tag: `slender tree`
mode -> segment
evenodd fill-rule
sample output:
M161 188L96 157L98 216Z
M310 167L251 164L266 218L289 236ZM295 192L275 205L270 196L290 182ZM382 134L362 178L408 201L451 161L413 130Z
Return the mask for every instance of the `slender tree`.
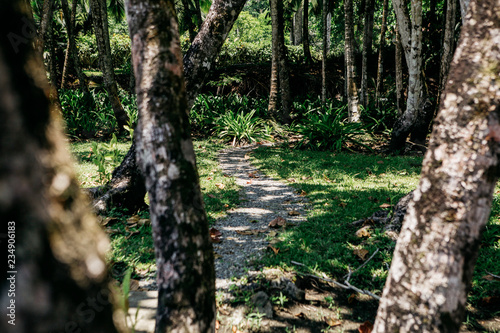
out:
M393 129L390 145L391 151L398 151L402 152L407 139L419 117L423 117L422 113L423 109L424 96L422 70L422 0L415 0L411 2L411 18L408 11L407 2L400 0L393 0L393 5L398 23L399 31L407 65L409 74L408 92L406 104L406 109L396 122Z
M214 0L200 31L185 55L183 60L188 110L191 107L221 48L223 43L247 0ZM98 213L103 213L113 206L119 203L134 210L144 205L144 197L146 193L142 174L137 166L135 156L135 144L134 142L120 165L113 171L112 178L108 183L101 187L91 189L89 194L93 199L94 210Z
M199 0L182 0L185 21L188 27L190 41L193 42L195 37L201 26L202 22L201 12L199 2Z
M364 17L363 47L362 52L362 69L361 76L360 99L360 104L364 106L368 105L368 95L367 91L368 87L368 60L372 53L373 28L374 22L374 13L375 5L374 0L365 0Z
M118 88L116 82L113 63L111 57L111 51L109 38L108 21L106 0L90 0L90 5L92 13L93 25L97 43L99 55L99 61L103 76L104 84L120 130L123 130L129 121L129 117L124 110L118 95Z
M144 173L150 200L150 210L158 271L157 276L159 291L155 332L181 332L190 333L215 331L215 278L213 253L208 234L208 223L203 206L189 124L176 11L172 0L151 1L145 0L129 0L127 4L128 21L132 43L132 56L136 80L136 89L139 118L136 133L138 163ZM157 31L153 36L151 30Z
M309 36L309 0L303 0L303 25L302 42L304 54L304 60L306 64L307 65L312 63L312 57L310 49Z
M118 313L113 311L111 287L105 261L108 239L89 210L73 171L70 155L65 146L65 139L61 130L59 112L52 110L47 98L49 91L46 75L39 52L34 52L31 43L11 44L6 36L28 39L25 25L32 25L25 0L0 1L0 95L0 193L0 214L3 220L0 233L15 241L15 256L8 273L4 269L0 283L0 302L4 307L15 305L15 317L4 316L0 323L0 332L59 332L66 331L99 332L117 332L113 319ZM2 237L0 243L3 253L7 254L7 239ZM15 284L15 296L11 294Z
M292 17L291 41L292 45L302 45L303 23L304 23L303 18L303 9L304 11L303 2L300 0L295 2L295 12Z
M395 44L395 73L396 95L396 102L398 113L398 117L401 117L404 111L404 98L403 71L403 67L404 65L403 60L405 55L404 54L401 43L401 37L399 31L398 23L396 21Z
M347 95L349 119L350 122L357 122L360 118L358 106L359 102L355 73L354 41L353 12L353 5L352 0L344 0L345 18L345 58Z
M456 0L447 0L446 4L447 4L446 8L445 25L442 51L440 71L440 82L438 95L439 97L444 90L447 79L450 64L453 56L454 48L454 40L455 34L454 34L456 15L456 10L457 5Z
M323 0L322 9L322 25L323 29L322 62L322 67L321 74L322 78L321 91L321 100L323 105L325 105L327 96L326 77L326 67L328 51L328 26L327 22L328 16L328 2L325 0Z
M438 115L436 119L428 151L424 160L420 182L408 207L407 213L397 244L375 323L374 332L458 332L464 318L468 292L481 241L481 237L489 216L493 193L498 177L500 142L500 84L499 75L500 51L498 47L500 36L500 15L496 9L500 8L500 0L472 0L451 67L448 81Z
M383 91L383 80L384 82L383 73L384 72L383 65L384 54L385 42L385 38L387 27L388 2L389 0L383 0L382 19L381 25L379 53L378 54L377 72L376 87L376 97L375 97L377 104L379 100L379 96Z

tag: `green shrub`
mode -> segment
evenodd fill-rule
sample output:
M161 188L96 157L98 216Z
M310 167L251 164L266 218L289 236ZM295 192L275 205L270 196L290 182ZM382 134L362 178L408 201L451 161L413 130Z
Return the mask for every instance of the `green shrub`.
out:
M268 130L264 125L264 121L260 118L255 116L255 110L253 110L248 113L240 112L239 113L231 111L224 114L216 120L216 130L221 138L227 138L232 139L233 146L236 144L249 143L272 139L268 134Z
M292 130L303 137L297 146L298 148L305 147L315 150L326 150L339 151L343 148L347 148L346 143L362 145L355 137L365 133L365 126L361 123L351 123L347 122L347 106L339 108L322 108L312 109L306 114L306 118L292 127Z

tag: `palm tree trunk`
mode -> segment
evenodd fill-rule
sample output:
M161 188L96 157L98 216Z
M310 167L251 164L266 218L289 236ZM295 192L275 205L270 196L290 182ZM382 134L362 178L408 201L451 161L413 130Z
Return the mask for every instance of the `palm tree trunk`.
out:
M92 10L93 23L99 54L100 65L103 75L104 84L108 94L120 131L124 130L124 126L128 125L129 118L123 108L118 95L118 89L115 78L114 69L111 57L111 51L109 41L109 36L106 1L104 0L90 0L91 12Z
M305 64L308 65L312 63L312 59L309 42L309 30L308 28L309 22L308 18L309 14L309 0L303 0L303 31L302 38Z
M353 5L352 0L344 0L345 16L345 55L346 77L348 107L349 122L358 122L360 118L358 106L358 96L355 73L354 43L353 20Z
M382 22L381 22L380 45L378 57L377 71L376 88L376 95L375 99L378 104L380 92L381 94L384 88L383 85L383 55L385 44L385 36L387 28L388 0L383 0Z

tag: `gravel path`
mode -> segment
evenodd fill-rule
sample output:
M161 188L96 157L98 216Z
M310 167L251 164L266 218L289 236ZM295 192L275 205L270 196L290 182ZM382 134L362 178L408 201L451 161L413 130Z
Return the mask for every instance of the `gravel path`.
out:
M223 172L235 178L237 185L241 186L240 198L241 202L237 208L230 210L225 218L216 221L214 227L222 233L222 242L213 245L216 256L215 266L216 272L216 286L218 290L227 288L231 277L240 277L248 271L256 270L253 260L262 256L268 245L267 238L271 229L268 224L276 218L281 217L285 219L287 223L297 224L306 219L306 199L298 195L294 189L281 182L259 173L258 169L251 165L248 154L258 146L254 145L238 148L232 148L224 150L220 153L219 160ZM252 234L246 235L250 230Z

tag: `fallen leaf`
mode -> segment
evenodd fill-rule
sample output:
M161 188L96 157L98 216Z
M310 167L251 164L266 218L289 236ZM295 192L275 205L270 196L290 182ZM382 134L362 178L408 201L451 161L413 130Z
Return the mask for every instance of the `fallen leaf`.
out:
M288 213L289 216L297 216L301 214L298 212L299 211L294 210L290 211Z
M369 237L371 236L370 229L372 229L368 226L365 226L358 230L357 230L355 234L358 238Z
M283 201L283 204L290 204L291 202L291 200L287 200Z
M138 222L138 224L142 226L146 225L150 225L151 223L150 219L140 219Z
M224 177L228 178L232 176L229 175L224 173L223 176Z
M289 178L288 180L287 178L287 181L293 183L297 181L293 178Z
M221 183L215 183L215 186L222 190L223 189L225 188L225 185Z
M254 232L251 230L236 230L237 235L238 234L245 235L254 235Z
M348 303L351 304L355 302L356 300L356 294L351 294L348 298Z
M207 180L212 180L214 178L210 177L207 177Z
M101 225L106 226L111 226L113 224L120 222L120 220L116 218L110 217L106 217L100 221Z
M216 330L219 330L220 326L220 321L218 320L216 320L215 327Z
M214 259L217 259L222 258L222 255L218 254L219 253L214 253Z
M227 204L225 204L224 207L227 208L230 206Z
M212 198L216 198L216 196L212 194L208 194L208 197Z
M247 181L246 184L252 184L252 183L251 179L250 181Z
M304 180L310 180L313 178L309 176L310 177L302 176L301 179Z
M299 195L300 196L305 196L308 194L303 190L302 189Z
M379 206L379 207L384 209L385 208L389 208L393 206L387 203L385 203Z
M274 253L276 256L279 252L279 249L274 247L270 245L266 246L271 249Z
M362 260L364 261L366 259L366 255L370 252L365 249L355 249L354 251L353 249L353 254L357 256Z
M245 154L244 159L249 159L250 157L250 155L249 154Z
M129 287L130 289L128 290L132 291L135 291L139 290L139 281L134 279L130 279L130 283Z
M340 320L334 319L330 317L324 317L324 319L328 326L333 327L334 327L342 325L342 322Z
M347 203L343 202L341 202L337 205L340 207L345 208L347 205Z
M500 281L500 278L490 275L486 275L481 278L489 281Z
M384 164L384 161L380 160L376 162L379 164Z
M359 332L362 333L371 333L373 329L373 324L369 321L365 321L358 329Z
M275 237L279 234L275 231L270 231L268 234L269 237Z
M255 173L251 172L253 173L249 173L248 176L250 178L259 178L259 176Z
M232 331L234 333L244 333L242 331L238 330L236 326L234 325L233 324Z
M274 228L278 228L282 227L286 224L286 220L285 219L281 217L278 217L274 219L269 223L269 227Z
M212 227L209 231L210 237L212 243L219 243L223 241L220 238L220 237L222 234L220 231Z

